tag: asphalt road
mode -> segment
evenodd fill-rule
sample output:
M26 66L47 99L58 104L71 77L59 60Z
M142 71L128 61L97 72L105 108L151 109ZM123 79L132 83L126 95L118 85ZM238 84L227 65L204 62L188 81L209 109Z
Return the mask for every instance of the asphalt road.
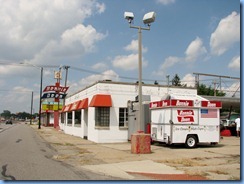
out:
M33 129L23 123L15 123L12 125L0 125L0 179L3 180L70 180L106 180L117 179L115 178L108 178L108 176L99 175L91 172L85 171L77 170L73 167L62 162L51 159L56 152L53 148L34 132Z

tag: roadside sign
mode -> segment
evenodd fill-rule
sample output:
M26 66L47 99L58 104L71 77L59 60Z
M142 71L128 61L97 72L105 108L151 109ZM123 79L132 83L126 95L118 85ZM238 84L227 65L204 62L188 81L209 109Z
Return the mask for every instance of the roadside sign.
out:
M43 92L56 91L54 92L66 93L69 88L70 87L64 87L60 86L58 87L54 85L50 86L46 86L44 90L43 91Z
M67 94L50 93L46 93L42 95L42 99L45 98L55 98L64 99L66 95Z

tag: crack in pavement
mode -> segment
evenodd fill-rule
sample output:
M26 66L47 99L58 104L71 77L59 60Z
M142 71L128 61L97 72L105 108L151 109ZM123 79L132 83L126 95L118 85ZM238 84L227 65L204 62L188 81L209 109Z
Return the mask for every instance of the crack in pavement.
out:
M7 164L5 165L3 165L2 168L2 173L1 171L2 176L4 176L6 178L10 178L10 180L16 180L14 176L8 175L6 175L7 168Z
M22 141L22 139L19 139L15 142L18 143Z

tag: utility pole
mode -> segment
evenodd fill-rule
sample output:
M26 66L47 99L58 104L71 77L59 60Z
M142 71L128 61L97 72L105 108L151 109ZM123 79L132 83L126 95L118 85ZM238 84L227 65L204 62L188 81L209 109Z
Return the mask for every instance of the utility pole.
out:
M166 75L167 81L167 93L169 93L169 81L170 83L169 79L170 75Z
M40 86L40 93L39 108L39 118L38 129L41 129L41 112L42 98L41 100L42 94L42 87L43 73L43 67L41 67L41 75L40 79L41 77Z
M216 96L216 84L218 84L215 80L213 81L214 87L214 96Z
M64 66L62 67L66 70L65 81L65 87L67 87L67 81L68 73L68 69L71 67L69 66Z
M196 74L195 77L195 88L198 88L199 86L199 74Z
M64 66L62 67L66 70L65 79L65 87L67 87L67 81L68 73L68 69L71 67L69 66ZM65 97L63 100L63 107L65 104Z
M32 114L33 106L33 92L32 90L31 101L31 113L30 122L30 126L32 123L32 116L33 112Z

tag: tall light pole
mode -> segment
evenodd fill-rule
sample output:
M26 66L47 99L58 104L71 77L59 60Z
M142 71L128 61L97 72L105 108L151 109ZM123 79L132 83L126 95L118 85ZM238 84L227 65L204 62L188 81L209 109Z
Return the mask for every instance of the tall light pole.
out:
M155 12L150 12L144 15L143 19L143 23L147 25L148 27L135 26L131 25L133 20L134 20L134 14L131 12L125 12L124 14L124 18L127 19L131 29L132 28L138 29L138 78L139 92L138 96L139 104L139 114L136 128L139 131L144 129L143 124L144 126L144 122L141 121L143 120L142 113L142 40L141 31L144 30L150 30L150 26L155 20L155 16L156 16Z

